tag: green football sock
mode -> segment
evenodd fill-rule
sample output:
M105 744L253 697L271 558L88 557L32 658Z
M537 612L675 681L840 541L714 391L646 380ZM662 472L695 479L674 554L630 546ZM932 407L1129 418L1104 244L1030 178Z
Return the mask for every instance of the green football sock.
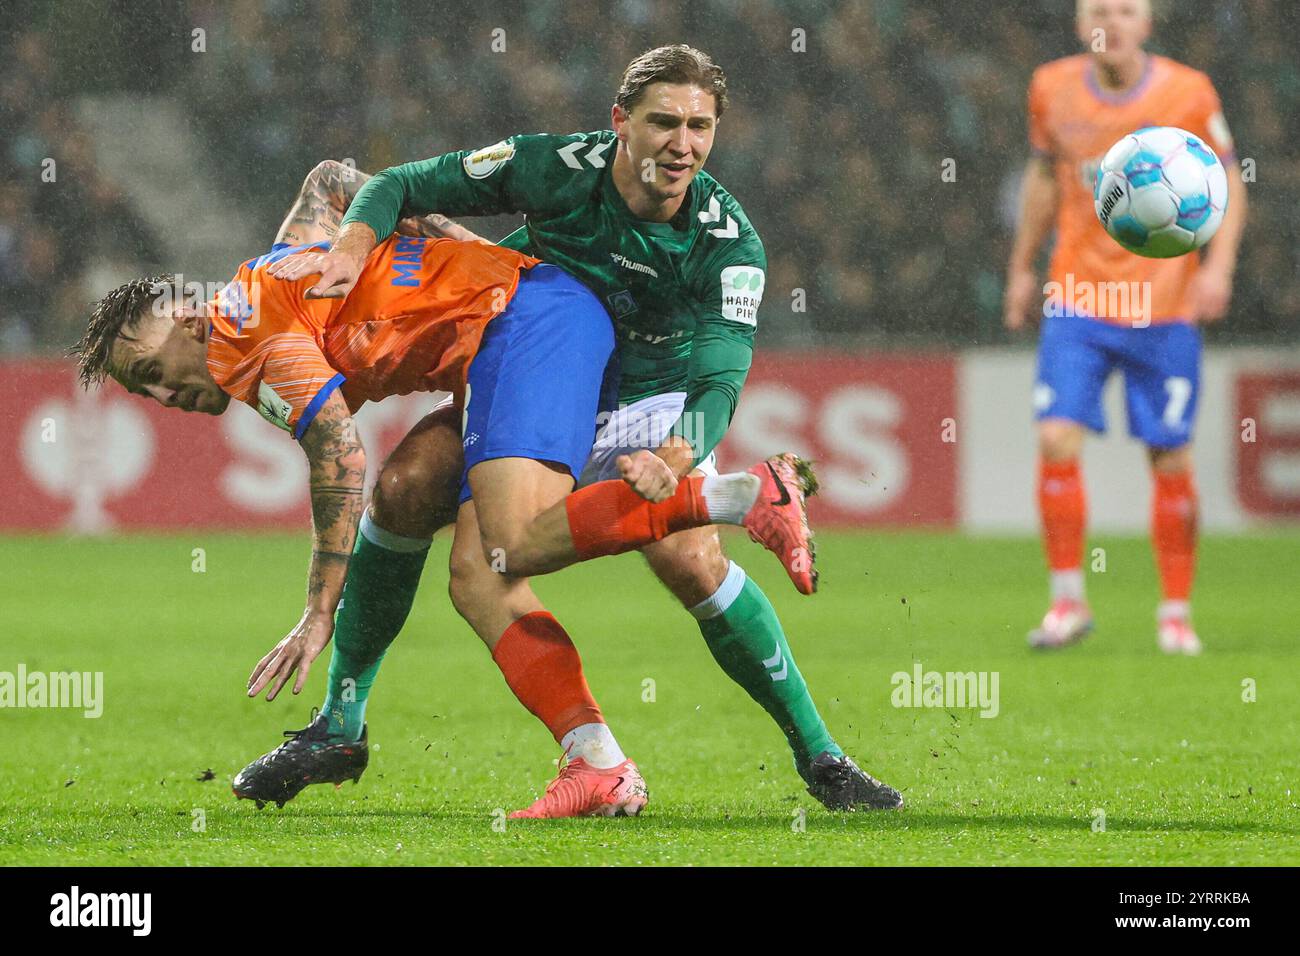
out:
M796 769L804 776L810 761L825 750L837 756L843 753L831 737L811 698L804 680L794 660L777 615L762 590L733 562L726 579L715 595L692 610L711 653L723 670L769 713L783 731L794 754ZM719 604L725 605L717 614Z
M393 535L372 524L366 513L349 566L344 591L336 615L327 692L321 711L327 716L329 732L358 740L363 730L367 699L385 653L403 626L411 608L429 550L429 542Z

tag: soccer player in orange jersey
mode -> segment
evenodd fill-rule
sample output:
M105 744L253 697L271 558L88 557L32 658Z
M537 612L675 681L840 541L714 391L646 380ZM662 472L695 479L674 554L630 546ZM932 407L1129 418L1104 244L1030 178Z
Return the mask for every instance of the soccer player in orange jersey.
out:
M612 323L596 295L567 273L514 250L481 242L396 234L374 248L353 291L343 299L304 299L313 276L288 281L269 274L269 265L308 246L283 246L246 262L212 302L191 306L163 280L129 282L101 300L76 351L85 385L109 375L131 392L186 411L222 414L233 397L298 439L309 461L314 533L306 608L298 626L261 661L250 678L250 696L271 685L271 698L297 670L296 693L330 637L361 515L366 461L351 415L365 402L416 391L448 391L458 398L466 422L461 516L482 540L476 559L497 573L527 577L594 557L631 550L680 530L720 523L740 524L794 561L795 548L810 556L803 489L793 455L778 456L744 474L677 479L663 460L646 449L618 459L622 480L597 482L569 495L590 452L602 403L602 383L614 346ZM644 780L618 747L585 681L577 651L559 623L549 615L527 653L493 654L512 692L559 740L579 728L615 762L563 777L578 792L571 813L636 814L647 802ZM327 749L330 760L312 764L333 782L359 778L367 759L366 739L332 739L324 715L235 779L236 795L283 803L305 784L302 760ZM244 789L244 776L271 767L272 789ZM322 237L298 234L309 244Z
M1029 133L1032 155L1024 179L1021 213L1009 265L1004 318L1008 329L1020 329L1040 299L1034 258L1054 226L1057 238L1045 294L1034 398L1039 438L1038 499L1050 576L1051 608L1029 639L1034 646L1058 647L1080 639L1092 629L1092 616L1085 598L1082 565L1087 507L1079 461L1085 429L1104 431L1101 392L1112 371L1123 371L1130 433L1147 445L1154 479L1152 534L1162 593L1156 616L1158 647L1169 653L1199 654L1201 644L1191 625L1189 602L1195 562L1197 503L1190 442L1199 389L1200 339L1197 323L1221 320L1227 311L1247 199L1217 94L1206 74L1142 49L1152 29L1149 0L1078 0L1077 33L1089 52L1048 63L1036 69L1029 88ZM1228 172L1229 200L1224 219L1205 255L1149 260L1126 251L1106 234L1093 213L1093 187L1098 164L1108 148L1125 134L1152 125L1181 127L1212 144Z

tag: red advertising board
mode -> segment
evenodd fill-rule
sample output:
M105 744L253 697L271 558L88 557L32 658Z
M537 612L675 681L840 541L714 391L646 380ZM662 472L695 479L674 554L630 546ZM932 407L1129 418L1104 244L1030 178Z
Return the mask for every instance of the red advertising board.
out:
M957 521L956 362L951 356L881 355L866 357L819 353L763 353L757 354L738 409L718 456L723 467L739 467L778 451L792 450L815 461L822 488L810 505L810 519L817 525L951 525Z
M0 529L107 531L121 529L307 527L309 515L305 459L295 441L242 405L233 404L223 416L211 417L167 409L111 386L85 394L68 363L48 360L0 363L0 446L13 466L6 494L0 497ZM817 461L822 488L811 513L818 524L950 524L956 521L956 445L944 440L945 419L955 417L955 361L947 357L845 358L837 355L760 353L720 457L725 466L742 466L780 450L794 450ZM413 395L369 407L358 417L374 473L383 455L436 400L431 395Z
M181 412L135 397L112 385L88 393L81 390L69 363L48 360L0 364L0 448L14 466L7 494L0 496L0 529L99 531L193 527L242 529L310 526L306 457L287 433L270 425L247 407L234 402L222 417ZM362 435L369 449L387 451L434 400L426 394L370 409Z
M1262 518L1300 517L1300 372L1288 370L1243 373L1236 379L1234 428L1240 429L1240 441L1236 443L1236 480L1242 505L1254 516Z

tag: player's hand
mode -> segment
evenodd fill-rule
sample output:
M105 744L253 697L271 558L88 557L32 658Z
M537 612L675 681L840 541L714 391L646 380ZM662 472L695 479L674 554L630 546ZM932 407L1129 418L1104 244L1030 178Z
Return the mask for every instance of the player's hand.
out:
M313 274L319 274L319 280L305 292L304 298L344 298L355 285L363 267L364 261L346 253L330 251L296 253L285 257L267 268L268 274L287 281L294 281Z
M333 616L307 610L292 631L258 662L248 679L248 697L255 697L269 684L271 688L265 699L273 701L283 686L297 670L298 676L291 691L296 695L301 691L307 679L311 664L331 640L333 629Z
M666 463L675 476L679 478L691 472L694 467L694 450L689 441L682 436L672 434L658 448L654 450L654 454Z
M642 448L631 455L622 455L617 458L616 463L620 476L641 497L653 503L661 502L672 496L676 490L678 481L669 465L651 451Z
M1039 290L1037 276L1032 269L1014 268L1009 270L1004 292L1004 324L1007 329L1014 332L1024 327L1038 298Z
M1191 282L1188 294L1189 305L1189 320L1194 323L1212 323L1223 319L1227 313L1232 293L1232 274L1226 270L1208 265L1203 265Z

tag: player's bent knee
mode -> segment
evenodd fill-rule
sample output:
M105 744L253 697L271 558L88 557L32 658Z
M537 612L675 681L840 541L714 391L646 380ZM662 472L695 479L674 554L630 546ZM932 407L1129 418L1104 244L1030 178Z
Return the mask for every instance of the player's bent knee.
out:
M1179 448L1171 449L1149 448L1150 463L1154 471L1164 474L1183 474L1191 471L1193 466L1193 458L1190 444Z
M458 412L453 407L430 412L407 434L385 461L374 490L372 517L379 526L394 533L412 536L426 536L455 521L463 461L460 442Z
M373 499L373 518L379 526L395 533L413 536L431 535L439 529L453 522L457 505L457 485L447 479L447 470L441 462L431 462L410 456L394 457L386 462L376 483Z
M699 529L672 535L645 549L643 553L655 574L684 606L692 607L709 598L721 585L729 570L730 562L722 549L720 540L715 529Z
M457 612L490 648L511 622L526 614L543 608L526 581L494 572L484 565L473 550L453 554L449 569L449 595Z
M500 587L495 574L485 567L473 551L459 551L454 549L450 558L448 590L452 603L458 614L473 626L486 606L493 601L494 591Z
M1046 420L1039 423L1039 446L1041 455L1049 461L1061 461L1077 457L1081 450L1083 441L1083 428L1072 422Z
M550 570L540 566L538 560L538 549L533 539L536 529L534 519L517 516L495 514L481 510L478 515L480 540L483 558L491 572L500 575L527 577Z
M500 533L490 534L484 532L481 536L483 558L491 572L498 575L507 575L525 577L542 572L534 564L533 556L527 542L527 536L521 532Z
M415 536L432 533L447 522L445 518L446 509L435 489L431 487L432 475L417 462L394 463L390 461L382 469L375 486L372 503L372 516L379 526L394 533Z

